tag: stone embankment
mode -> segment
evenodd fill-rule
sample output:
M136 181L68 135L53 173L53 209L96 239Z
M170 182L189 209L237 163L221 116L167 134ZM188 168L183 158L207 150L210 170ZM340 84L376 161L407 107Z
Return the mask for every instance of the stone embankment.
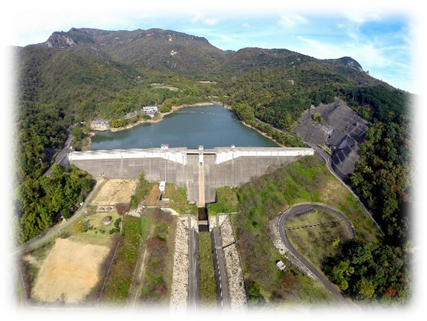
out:
M141 216L142 211L145 207L141 202L136 209L132 209L126 213L125 214L125 215L140 218Z
M247 301L244 283L243 274L241 267L240 260L236 246L236 244L232 244L235 240L230 220L230 214L218 214L218 222L222 240L222 245L227 247L223 249L225 258L230 297L231 312L237 312L244 311ZM226 246L230 244L233 245Z
M308 268L300 262L297 258L292 255L283 243L280 237L278 229L278 224L280 217L277 217L269 222L268 227L268 235L271 241L276 248L283 257L287 259L292 266L296 268L301 272L306 274L313 279L315 279L315 277Z
M175 241L175 251L174 258L173 277L171 291L170 308L171 312L187 312L188 290L188 283L189 255L188 242L189 234L188 217L179 217L177 223Z

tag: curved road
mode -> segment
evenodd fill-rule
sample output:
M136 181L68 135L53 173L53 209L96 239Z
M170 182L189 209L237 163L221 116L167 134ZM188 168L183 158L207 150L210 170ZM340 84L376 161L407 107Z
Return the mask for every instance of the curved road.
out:
M296 216L300 216L311 212L317 209L323 210L334 214L344 221L346 228L348 234L350 238L354 238L354 233L353 228L350 222L343 214L336 210L332 208L325 205L315 204L304 204L295 206L282 213L279 222L279 233L282 241L285 245L291 254L295 257L304 265L308 268L311 272L327 289L331 291L338 300L344 304L349 307L355 307L350 301L346 300L343 296L330 281L326 278L315 268L299 253L295 249L291 244L288 239L286 234L285 225L286 221L289 217Z

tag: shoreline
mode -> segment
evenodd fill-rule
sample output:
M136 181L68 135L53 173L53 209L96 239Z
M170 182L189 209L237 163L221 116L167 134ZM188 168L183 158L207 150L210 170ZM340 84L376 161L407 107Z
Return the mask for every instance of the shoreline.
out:
M150 120L141 120L123 127L111 128L108 129L104 131L107 131L116 132L128 129L130 129L144 123L157 123L163 120L163 117L172 113L180 109L188 107L196 107L207 106L218 105L222 106L227 109L231 110L231 107L224 104L220 102L215 101L211 102L206 102L198 103L190 105L184 105L186 104L176 106L172 106L170 111L169 112L161 113L157 114L159 115L157 119L153 119L158 116L152 117L154 118ZM96 130L91 130L90 133L94 133L94 134L98 131Z
M162 121L164 116L171 114L183 108L190 107L197 107L206 106L219 105L228 110L232 110L231 106L225 104L221 102L214 101L212 102L206 102L198 103L190 105L184 105L186 104L176 106L172 106L170 111L165 113L159 113L158 119L145 120L141 120L123 127L115 128L111 128L104 131L116 132L125 130L130 129L142 124L149 123L154 124ZM263 132L256 128L244 122L239 120L243 125L256 131L260 134L272 141L280 147L287 147L279 143ZM87 143L85 146L84 150L90 150L91 142L91 138L96 134L97 130L91 130L87 139Z
M281 144L276 141L271 137L266 134L255 127L252 126L242 121L240 121L241 123L247 127L252 129L256 131L262 135L263 136L269 139L279 146L280 147L288 147L286 146Z

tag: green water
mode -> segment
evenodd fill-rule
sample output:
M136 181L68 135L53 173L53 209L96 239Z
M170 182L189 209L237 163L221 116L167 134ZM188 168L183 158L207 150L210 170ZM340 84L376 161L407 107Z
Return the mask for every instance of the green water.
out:
M168 144L170 148L179 147L186 147L190 149L197 149L199 145L203 145L205 149L217 147L227 147L234 145L237 147L278 147L276 143L260 134L256 131L241 124L233 113L222 106L216 105L193 107L186 107L164 117L162 121L152 124L142 124L127 130L115 132L106 131L104 132L98 132L92 137L91 150L125 149L136 148L160 148L162 144Z

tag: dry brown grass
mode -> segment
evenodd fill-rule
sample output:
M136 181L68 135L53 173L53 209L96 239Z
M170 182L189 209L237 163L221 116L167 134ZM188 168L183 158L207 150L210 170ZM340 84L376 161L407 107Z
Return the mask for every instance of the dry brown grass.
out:
M121 203L130 203L130 199L137 185L138 179L110 179L104 182L97 193L91 203L95 205L115 205Z
M73 241L72 238L64 239L58 238L46 258L40 265L40 269L32 293L32 297L37 300L43 302L54 302L63 301L69 304L79 303L87 296L99 281L99 272L100 266L107 256L110 251L109 246L95 245Z
M159 199L160 192L158 184L154 184L149 194L145 199L144 204L148 206L159 206L158 197Z

